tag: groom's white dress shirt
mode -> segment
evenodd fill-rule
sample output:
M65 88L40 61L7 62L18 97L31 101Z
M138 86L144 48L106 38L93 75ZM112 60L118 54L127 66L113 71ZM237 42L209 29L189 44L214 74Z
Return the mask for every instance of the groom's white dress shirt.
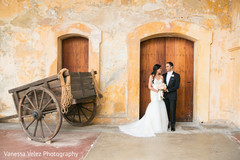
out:
M173 72L174 71L169 71L171 72L167 72L167 78L166 76L167 86L169 83L170 79Z

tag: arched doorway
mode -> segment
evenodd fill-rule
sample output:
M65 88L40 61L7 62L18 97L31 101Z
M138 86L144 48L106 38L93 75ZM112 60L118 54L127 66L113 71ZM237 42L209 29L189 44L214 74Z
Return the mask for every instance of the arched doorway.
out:
M193 89L194 83L193 79L194 75L194 42L182 38L172 37L162 37L160 38L154 38L141 42L140 51L140 108L139 117L141 118L145 113L147 106L150 101L150 92L148 88L148 78L151 73L153 65L157 63L162 65L162 70L164 74L166 71L165 66L166 62L170 61L174 63L174 71L180 74L181 78L180 87L178 91L178 95L176 111L176 121L193 121Z
M69 37L65 39L62 40L62 68L66 68L70 70L68 71L75 72L88 72L89 64L89 53L88 49L89 47L88 43L89 43L87 38L81 37L77 36L79 37Z

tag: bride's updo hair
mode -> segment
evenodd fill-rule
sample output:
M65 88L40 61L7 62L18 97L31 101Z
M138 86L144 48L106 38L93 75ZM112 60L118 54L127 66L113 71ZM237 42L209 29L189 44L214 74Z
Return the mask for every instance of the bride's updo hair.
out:
M153 66L153 70L151 74L152 76L153 74L153 78L152 83L154 83L154 79L156 75L157 71L157 70L161 68L161 65L160 64L156 64Z

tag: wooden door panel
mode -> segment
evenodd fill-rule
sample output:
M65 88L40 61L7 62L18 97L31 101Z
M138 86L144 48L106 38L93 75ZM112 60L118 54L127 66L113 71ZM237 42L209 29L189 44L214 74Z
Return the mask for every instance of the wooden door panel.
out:
M178 94L176 108L176 119L179 121L184 121L184 117L186 113L184 112L188 112L188 111L185 106L185 70L186 70L185 65L185 39L175 38L175 61L173 62L174 64L174 71L180 74L180 85L178 91L177 89Z
M70 70L72 72L88 72L88 40L87 38L79 37L69 37L71 38L64 39L62 42L62 68L66 68Z
M142 107L140 109L139 116L142 117L143 113L144 111L144 114L147 107L148 103L150 99L150 97L148 93L147 94L147 90L148 76L142 76L140 79L140 86L141 90L140 91L141 95L140 96L140 103ZM151 58L151 54L150 52L146 52L149 50L150 42L145 42L147 43L142 44L142 48L141 51L145 53L146 53L144 57L145 57L145 60L140 63L141 64L141 68L145 68L146 69L144 69L140 70L140 74L143 75L148 75L149 73L149 66L147 66L147 63L151 60L150 56ZM143 97L145 98L141 98L141 97ZM148 67L146 68L144 67Z
M75 67L75 63L71 63L69 62L73 62L75 61L74 52L71 52L72 46L72 45L71 41L66 39L67 40L63 40L62 43L62 68L66 68L70 70L71 71L73 71Z
M155 64L163 64L164 62L164 58L161 57L165 57L165 40L163 39L150 39L152 40L145 41L141 43L140 65L140 75L141 73L140 80L140 108L139 117L141 118L145 113L147 107L150 101L150 90L148 89L148 85L149 77Z
M174 71L180 74L181 78L180 86L178 90L178 96L176 110L176 121L192 121L193 111L193 71L194 67L193 50L194 45L193 42L180 38L175 38L169 37L171 38L156 38L141 42L140 68L140 119L144 115L148 104L150 103L150 91L147 87L148 79L150 74L152 70L153 65L157 63L161 64L162 66L163 73L167 72L165 68L166 62L170 61L174 63Z
M194 71L194 58L193 60L194 54L193 56L194 50L194 46L193 42L189 41L186 41L185 61L186 66L185 69L185 98L186 96L185 106L189 112L185 113L185 121L192 121L193 113L193 91L194 77L193 79Z
M165 39L166 47L166 53L165 51L166 58L164 59L165 63L164 68L165 69L163 73L166 73L166 67L165 67L167 62L175 62L175 39L173 38L163 38Z

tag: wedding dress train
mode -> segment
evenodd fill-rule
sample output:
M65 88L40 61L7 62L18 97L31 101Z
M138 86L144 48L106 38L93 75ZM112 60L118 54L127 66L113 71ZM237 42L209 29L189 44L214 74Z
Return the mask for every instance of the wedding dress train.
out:
M155 133L162 133L167 131L168 127L168 119L166 107L161 95L161 90L157 93L153 91L150 91L151 97L151 101L148 106L146 110L145 115L139 120L129 124L124 125L120 125L119 128L121 132L137 137L150 137L155 136ZM158 80L154 78L153 88L157 89L157 86L161 84L162 83L162 79Z

